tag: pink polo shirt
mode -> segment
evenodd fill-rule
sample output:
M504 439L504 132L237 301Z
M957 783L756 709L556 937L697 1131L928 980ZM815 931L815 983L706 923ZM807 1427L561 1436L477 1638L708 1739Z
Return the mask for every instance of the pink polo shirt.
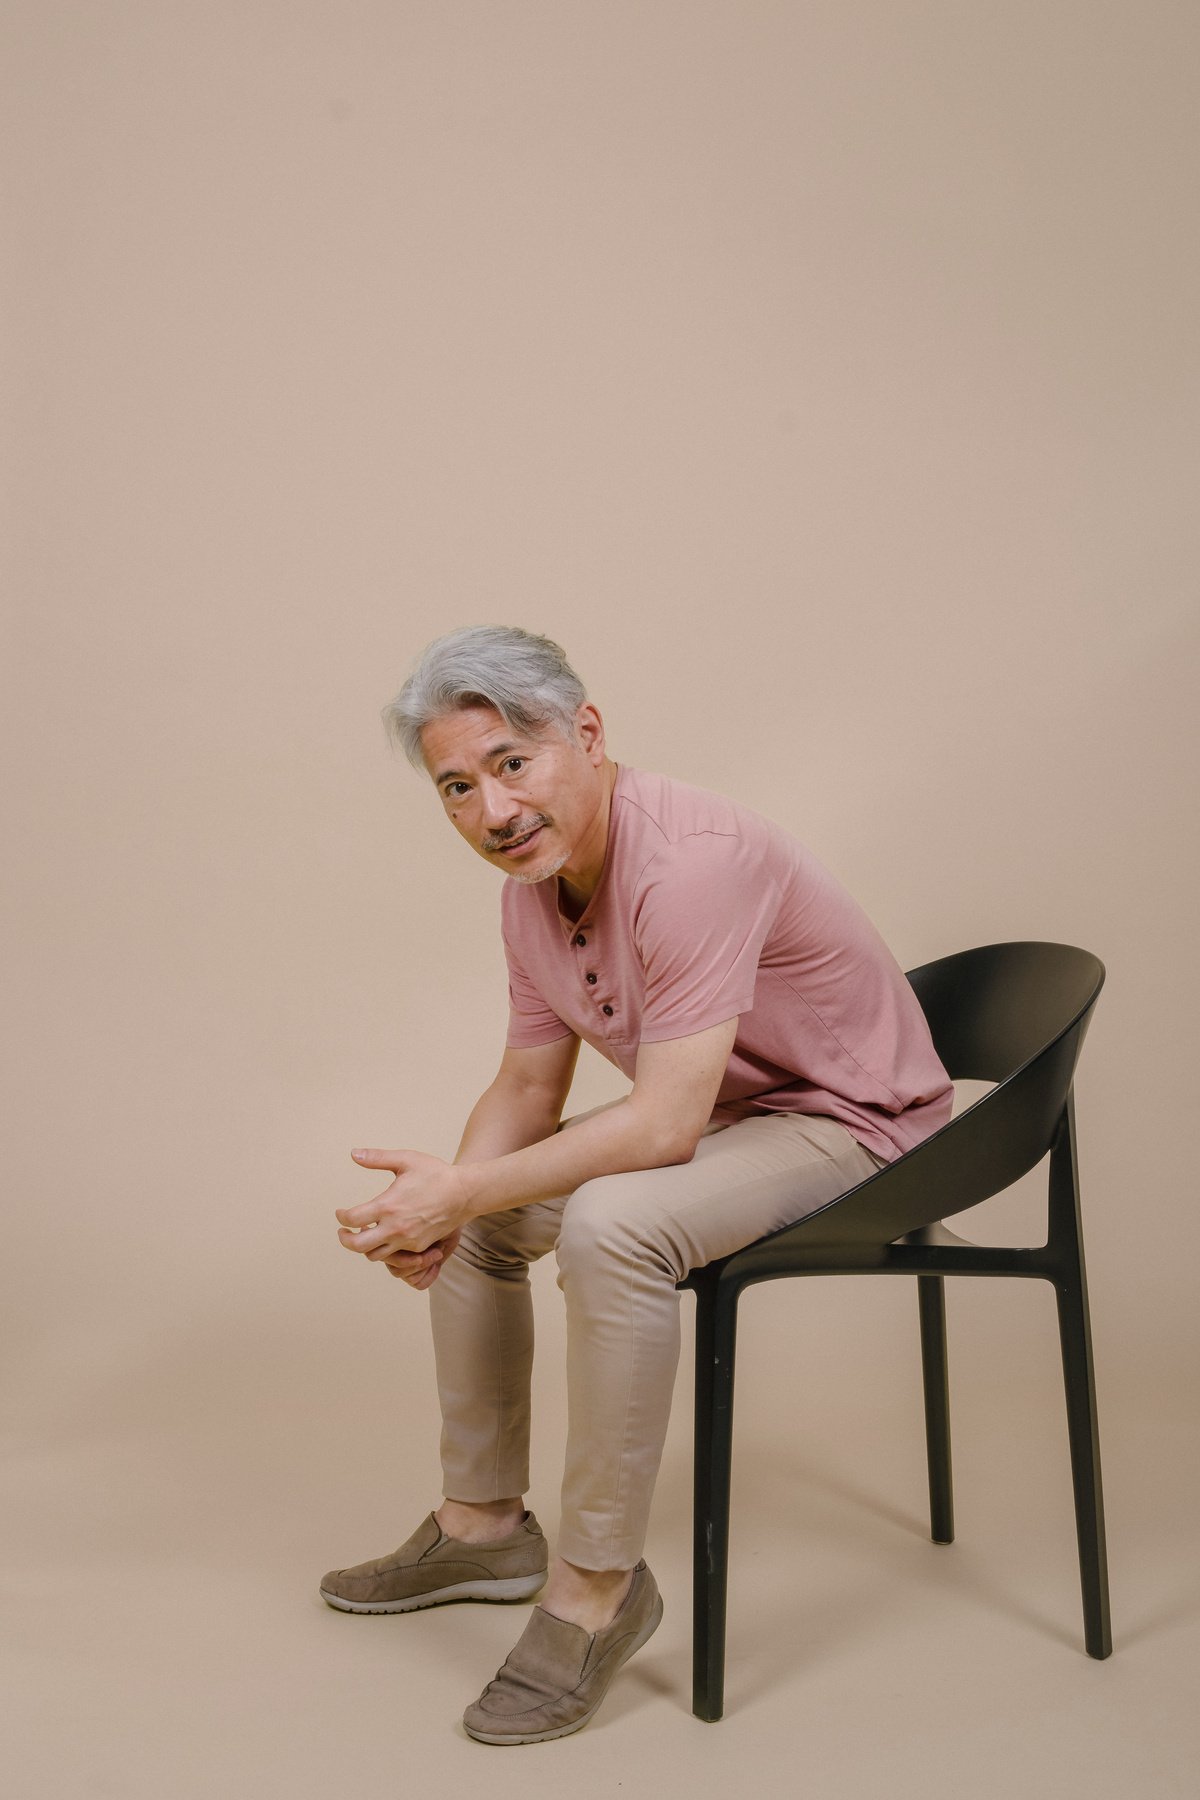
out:
M777 1111L828 1115L842 1122L867 1148L889 1162L949 1121L954 1090L932 1044L923 1013L902 971L861 907L806 849L780 826L735 801L667 777L618 764L601 880L581 919L573 923L560 912L558 878L527 885L508 877L502 891L502 933L509 974L509 1046L530 1047L575 1033L633 1080L639 1044L684 1037L738 1015L735 1042L712 1116L725 1121Z

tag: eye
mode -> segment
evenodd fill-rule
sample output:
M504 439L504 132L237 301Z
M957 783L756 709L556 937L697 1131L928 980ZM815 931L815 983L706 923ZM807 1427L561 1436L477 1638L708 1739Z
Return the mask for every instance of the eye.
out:
M445 791L447 797L458 797L456 790L466 786L466 782L456 781L447 784Z
M514 764L518 765L518 769L524 764L525 758L518 756L513 756L506 759L504 767L509 768Z

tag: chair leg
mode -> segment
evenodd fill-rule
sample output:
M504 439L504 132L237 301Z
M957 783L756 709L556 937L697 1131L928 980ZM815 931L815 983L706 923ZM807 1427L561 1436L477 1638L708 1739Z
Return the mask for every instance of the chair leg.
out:
M717 1722L723 1715L733 1399L737 1292L714 1278L697 1286L694 1466L693 1558L693 1715L708 1722Z
M1081 1267L1078 1281L1066 1280L1055 1283L1063 1361L1084 1616L1085 1646L1088 1654L1101 1660L1112 1653L1107 1561L1093 1362L1086 1285Z
M1100 1660L1110 1656L1112 1649L1107 1560L1093 1355L1079 1204L1078 1174L1074 1150L1073 1105L1068 1101L1063 1127L1052 1151L1050 1167L1050 1226L1058 1267L1054 1277L1063 1365L1087 1653Z
M954 1531L944 1281L941 1275L921 1275L917 1277L920 1325L931 1528L933 1542L948 1544L954 1541Z

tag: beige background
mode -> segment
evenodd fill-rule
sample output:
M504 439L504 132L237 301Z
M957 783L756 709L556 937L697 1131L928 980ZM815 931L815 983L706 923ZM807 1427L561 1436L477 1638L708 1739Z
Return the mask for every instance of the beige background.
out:
M32 0L3 6L6 44L9 872L6 1590L9 1768L23 1796L385 1795L678 1789L851 1796L1192 1795L1197 1744L1195 1014L1197 11L1191 3L400 0ZM378 1190L347 1158L355 1142L449 1153L501 1050L505 1014L497 878L451 834L430 791L387 751L377 713L431 636L464 622L515 622L561 640L606 718L615 757L731 793L794 829L863 901L906 967L970 944L1027 936L1082 942L1110 969L1076 1088L1109 1519L1116 1655L1084 1657L1052 1294L1039 1284L963 1284L950 1292L959 1543L927 1542L914 1297L906 1284L830 1281L759 1288L744 1306L727 1720L705 1728L688 1713L690 1367L685 1360L649 1550L667 1599L666 1622L582 1736L497 1761L456 1722L524 1622L504 1608L356 1620L320 1604L319 1574L396 1544L438 1495L426 1302L338 1248L332 1209ZM553 1531L562 1438L559 1296L542 1268L535 1507ZM976 1222L1015 1242L1037 1227L1031 1184ZM623 1091L619 1076L585 1051L571 1110Z

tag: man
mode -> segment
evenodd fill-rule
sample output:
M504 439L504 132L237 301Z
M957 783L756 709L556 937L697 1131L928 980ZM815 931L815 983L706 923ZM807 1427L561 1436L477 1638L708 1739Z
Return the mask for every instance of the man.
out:
M392 1555L326 1575L321 1590L329 1604L351 1611L405 1611L454 1599L542 1598L508 1660L463 1717L469 1735L490 1744L538 1742L577 1730L594 1714L618 1668L657 1628L663 1605L642 1552L679 1352L678 1282L684 1274L810 1212L866 1178L949 1120L953 1094L913 993L884 943L855 902L797 841L768 819L726 798L609 759L602 720L557 644L510 627L457 630L430 645L383 718L415 767L429 775L450 821L472 849L507 875L500 902L511 1006L507 1042L496 1078L474 1106L452 1165L416 1149L354 1151L360 1165L396 1174L378 1199L338 1211L340 1242L430 1296L442 1429L443 1502ZM526 1505L532 1324L528 1264L553 1248L567 1311L568 1438L556 1559ZM583 1040L632 1079L628 1096L559 1124Z

